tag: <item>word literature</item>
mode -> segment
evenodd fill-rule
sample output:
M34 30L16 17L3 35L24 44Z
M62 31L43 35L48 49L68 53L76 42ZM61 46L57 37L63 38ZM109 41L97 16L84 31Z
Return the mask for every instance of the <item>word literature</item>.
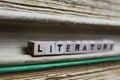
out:
M109 40L95 40L97 41L93 40L89 40L87 41L85 40L81 41L75 40L77 41L29 41L28 44L28 53L29 53L34 56L43 55L47 55L62 54L69 54L84 53L89 53L98 52L109 51L113 49L114 43L113 41Z

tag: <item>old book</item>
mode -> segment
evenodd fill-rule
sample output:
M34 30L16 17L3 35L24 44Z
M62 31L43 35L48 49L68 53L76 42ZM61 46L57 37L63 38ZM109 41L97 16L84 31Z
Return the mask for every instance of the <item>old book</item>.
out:
M3 73L8 73L22 71L27 71L36 70L40 70L54 68L60 67L73 66L78 66L82 65L95 64L105 62L119 61L120 60L120 56L114 56L116 57L111 57L97 58L91 59L77 60L62 61L50 62L44 63L40 63L36 64L36 63L21 65L7 66L0 66L0 71L1 75Z
M79 80L84 79L91 80L95 79L94 80L102 79L100 80L107 80L105 79L112 80L110 79L114 80L112 79L119 80L120 78L120 61L115 61L117 62L108 62L104 63L92 64L87 65L75 66L63 67L48 69L41 70L29 71L25 72L27 71L22 72L10 73L0 75L0 79L3 80L11 80L9 79L16 80L22 80L26 79L29 80L27 79L32 80L71 80L69 79L74 80Z
M1 0L0 3L0 13L1 19L17 20L21 20L38 21L36 22L43 21L41 22L48 21L55 21L62 22L79 23L92 24L111 25L118 26L120 25L119 20L120 22L120 13L119 15L120 8L119 10L120 4L119 6L120 1L119 0L115 1L111 0L91 0L90 1L84 0L49 0L14 0Z
M83 59L98 58L112 56L120 56L120 48L119 50L120 44L120 21L119 6L120 1L119 0L115 1L111 0L103 0L105 1L99 0L93 0L89 1L83 0L68 0L70 1L64 0L13 0L0 0L0 66L15 65L41 63L60 61L79 60ZM69 55L53 56L33 57L28 54L26 50L27 46L27 41L30 40L50 41L67 40L98 40L105 39L103 38L108 39L115 41L115 46L113 50L113 51L108 52L104 52L89 54Z

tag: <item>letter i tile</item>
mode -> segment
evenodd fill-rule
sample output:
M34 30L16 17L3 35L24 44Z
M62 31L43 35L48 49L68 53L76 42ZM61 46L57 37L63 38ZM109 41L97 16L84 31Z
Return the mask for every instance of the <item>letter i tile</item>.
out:
M48 44L46 44L46 54L55 54L55 41L48 41Z

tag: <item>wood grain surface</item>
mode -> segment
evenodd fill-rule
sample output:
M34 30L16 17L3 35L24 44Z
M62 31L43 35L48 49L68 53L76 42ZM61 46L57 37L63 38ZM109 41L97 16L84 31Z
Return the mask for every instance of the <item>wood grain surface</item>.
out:
M0 80L114 80L112 79L117 80L119 80L120 78L120 61L116 61L118 62L111 62L103 63L95 64L85 65L77 66L67 67L55 68L44 70L31 71L25 72L10 73L6 74L1 74L0 76Z

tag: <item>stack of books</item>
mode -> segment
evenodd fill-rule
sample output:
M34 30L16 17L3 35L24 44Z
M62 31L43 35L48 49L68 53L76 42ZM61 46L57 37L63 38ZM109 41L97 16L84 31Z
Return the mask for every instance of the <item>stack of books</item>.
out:
M21 71L25 71L43 69L51 68L56 67L70 66L81 65L112 61L119 61L120 59L120 48L119 50L120 44L120 15L119 10L120 4L119 6L120 1L115 1L109 0L101 1L93 0L89 1L79 0L43 0L45 1L39 0L1 0L0 3L0 73L4 73Z

